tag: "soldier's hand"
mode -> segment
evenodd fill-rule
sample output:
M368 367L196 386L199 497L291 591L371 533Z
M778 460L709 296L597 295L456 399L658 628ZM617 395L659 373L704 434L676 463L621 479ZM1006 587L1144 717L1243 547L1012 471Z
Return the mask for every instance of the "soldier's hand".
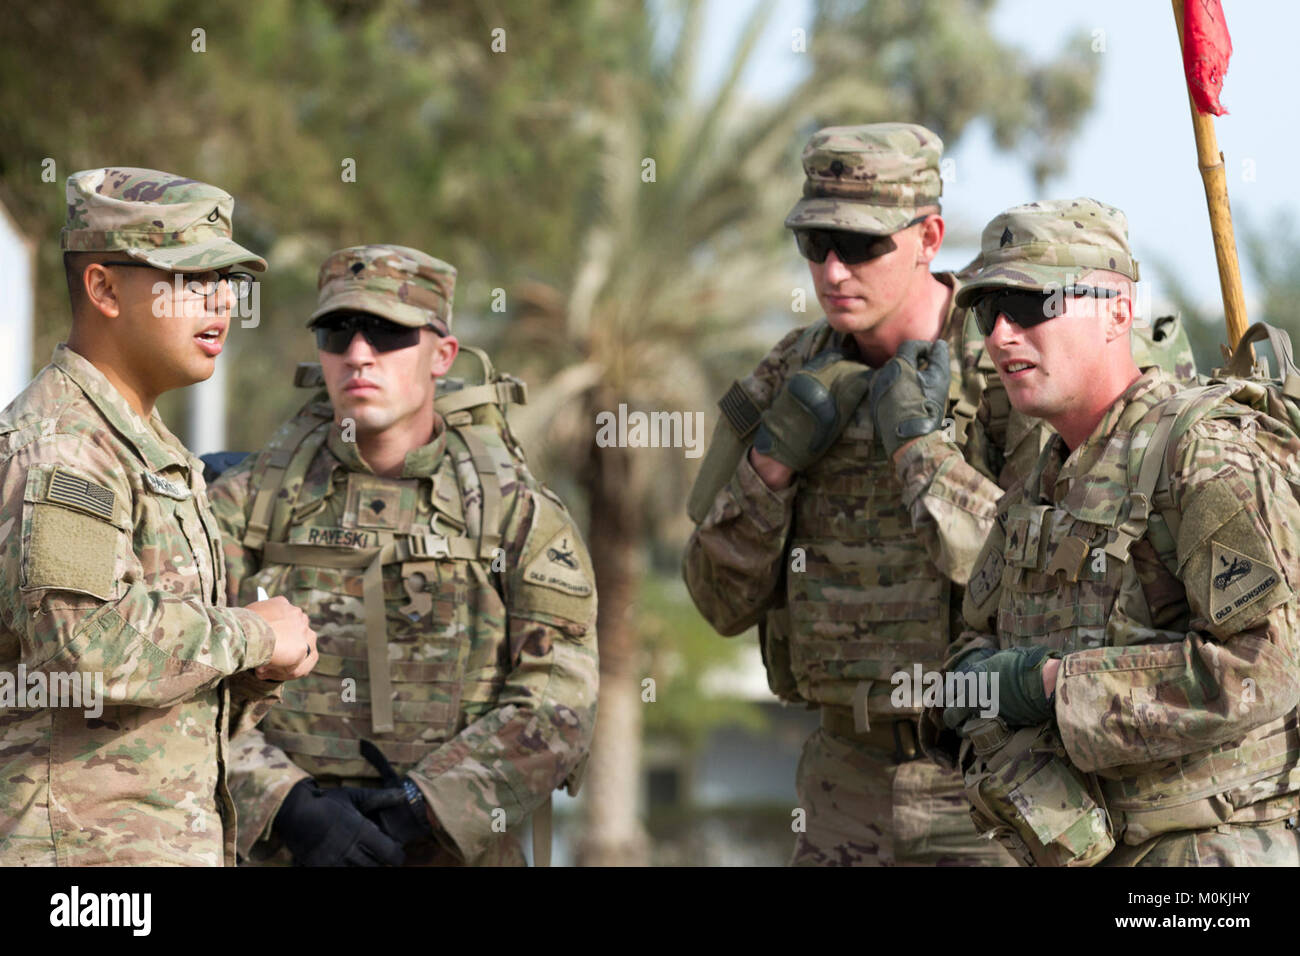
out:
M864 364L846 359L842 353L829 350L816 356L788 380L771 407L764 412L754 438L753 448L759 454L771 458L796 472L802 471L820 458L840 434L870 388L873 370Z
M1054 694L1050 697L1045 690L1043 672L1045 665L1060 656L1041 646L1029 646L1009 649L989 654L973 654L963 659L954 670L959 673L974 673L988 675L985 679L991 680L993 675L997 676L997 690L994 702L996 713L1009 727L1034 726L1050 721L1054 715ZM978 711L978 707L947 707L943 718L945 725L955 730Z
M395 799L369 815L384 833L403 846L415 840L429 837L433 833L424 798L414 781L408 776L398 776L391 764L375 744L367 740L361 740L360 745L361 755L379 771L386 792L394 792L401 795L400 802Z
M913 439L931 433L940 427L946 409L951 378L949 349L946 341L941 339L934 342L912 340L902 343L894 356L876 374L871 383L869 401L874 424L891 459L901 446Z
M402 865L406 855L400 845L386 835L365 815L382 811L396 800L405 800L400 791L346 787L322 790L313 779L304 779L293 787L275 818L273 829L291 852L296 863L303 866L359 866Z
M256 668L256 676L261 679L282 681L301 677L310 672L318 660L316 647L317 637L306 614L281 596L247 605L247 609L259 614L273 629L277 641L270 661Z

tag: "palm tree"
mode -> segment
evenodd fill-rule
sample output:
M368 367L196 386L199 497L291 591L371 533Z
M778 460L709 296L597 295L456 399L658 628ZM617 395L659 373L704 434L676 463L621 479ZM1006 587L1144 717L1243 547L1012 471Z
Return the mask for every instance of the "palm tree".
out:
M683 5L674 44L663 58L646 57L643 70L605 76L576 124L597 139L598 159L591 195L584 201L593 214L565 289L534 282L516 292L519 305L509 344L533 381L548 381L516 420L528 446L571 464L589 511L589 543L598 578L601 669L600 713L585 788L585 825L577 860L586 865L646 863L650 854L639 814L641 732L646 672L636 605L642 582L646 539L668 521L682 528L682 506L692 473L679 451L597 446L596 416L620 407L689 413L711 408L743 354L751 359L777 337L758 320L791 308L801 279L780 224L799 189L798 143L828 118L855 123L909 115L898 90L879 74L814 68L785 95L770 103L744 103L740 83L772 13L773 2L762 2L747 20L723 81L702 104L692 98L705 4L689 0ZM940 95L918 74L913 91L928 91L926 117L944 115ZM845 40L832 13L822 11L817 21L828 36ZM1009 144L1029 124L1006 121L998 132ZM896 43L905 43L915 23L900 19ZM968 20L970 5L946 3ZM996 95L984 95L981 107L997 102Z

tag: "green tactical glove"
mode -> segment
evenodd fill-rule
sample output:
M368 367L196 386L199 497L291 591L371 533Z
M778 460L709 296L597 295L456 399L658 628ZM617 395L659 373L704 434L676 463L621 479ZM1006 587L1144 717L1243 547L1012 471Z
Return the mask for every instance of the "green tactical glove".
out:
M870 406L875 427L891 459L901 446L911 439L933 432L941 426L947 403L950 383L949 350L947 342L941 339L933 343L914 340L902 343L897 352L875 375L870 388Z
M963 659L953 671L957 673L998 674L997 693L993 703L999 717L1010 727L1033 726L1047 722L1053 718L1055 693L1049 698L1044 693L1042 671L1047 660L1061 657L1043 646L1029 646L994 652L987 649L974 653ZM951 729L957 730L980 709L976 706L944 708L943 723Z
M763 414L755 434L753 447L760 453L771 457L797 472L801 472L821 457L843 430L854 411L867 393L874 373L867 365L847 359L840 351L828 350L819 354L790 378L770 408Z

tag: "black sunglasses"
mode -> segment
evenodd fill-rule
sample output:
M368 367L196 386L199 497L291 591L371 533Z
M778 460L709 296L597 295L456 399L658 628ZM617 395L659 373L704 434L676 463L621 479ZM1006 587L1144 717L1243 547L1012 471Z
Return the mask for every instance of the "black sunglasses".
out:
M375 351L383 353L408 348L418 344L420 336L420 328L404 326L367 313L342 313L329 315L314 325L317 346L322 351L333 354L343 354L347 351L355 335L359 332Z
M1064 296L1092 296L1102 298L1110 298L1119 295L1118 291L1110 288L1085 285L1073 285L1050 291L1011 289L998 289L980 296L971 304L980 333L986 337L992 334L999 315L1005 315L1009 321L1022 328L1030 328L1062 314Z
M913 219L893 234L885 235L873 235L840 230L818 229L794 229L797 248L804 258L817 263L823 263L832 248L841 262L847 265L855 265L881 257L898 248L892 236L925 220L928 214Z

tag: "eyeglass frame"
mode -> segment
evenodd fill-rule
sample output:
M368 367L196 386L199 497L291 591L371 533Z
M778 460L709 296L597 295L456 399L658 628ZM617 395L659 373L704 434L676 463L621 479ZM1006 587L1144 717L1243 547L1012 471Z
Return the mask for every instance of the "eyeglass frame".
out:
M221 282L225 282L238 301L245 301L250 298L255 284L258 280L250 272L234 271L222 274L216 269L202 272L170 272L170 274L189 277L216 274L216 279L205 280L194 278L187 278L184 282L185 291L206 299L215 295ZM101 265L142 268L148 268L166 272L170 271L147 263L132 261L110 261L98 263ZM201 283L207 288L201 290L192 287ZM246 291L242 293L236 289L237 284L243 286Z

